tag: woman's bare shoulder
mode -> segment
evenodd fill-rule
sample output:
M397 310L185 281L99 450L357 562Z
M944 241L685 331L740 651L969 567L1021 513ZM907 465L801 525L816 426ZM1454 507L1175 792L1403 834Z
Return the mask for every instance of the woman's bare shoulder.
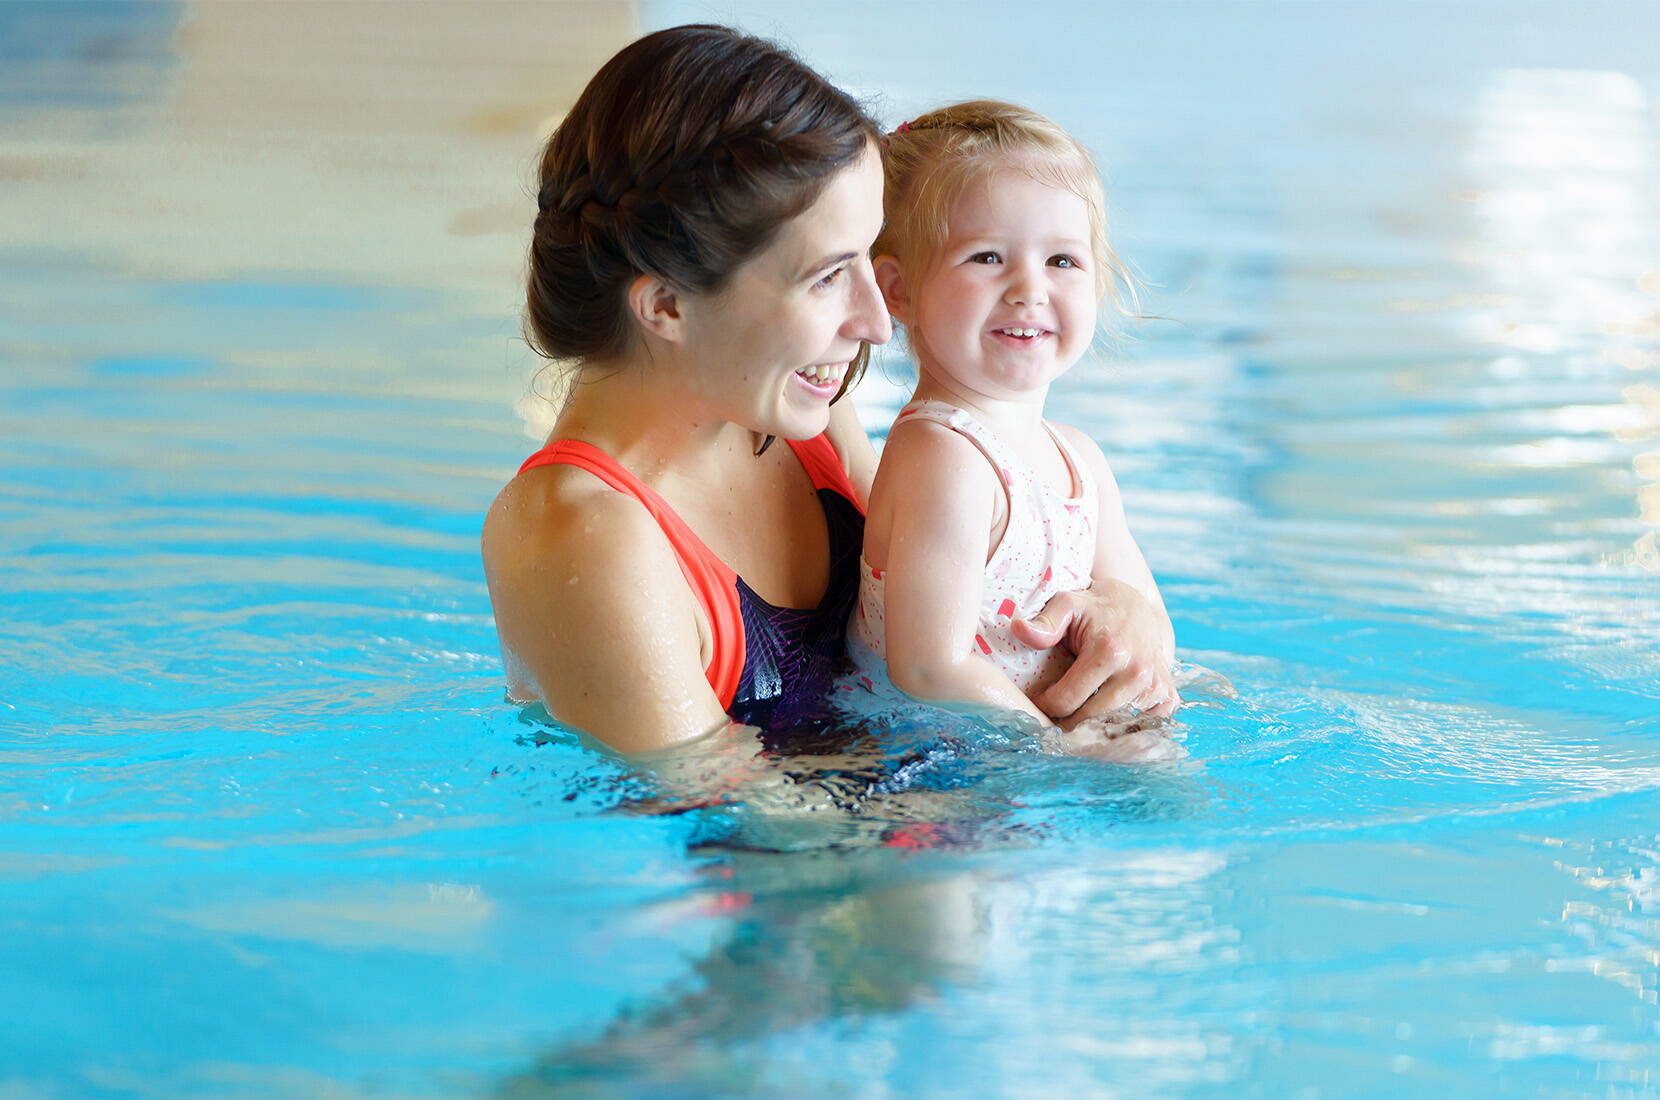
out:
M487 554L492 542L559 534L568 528L568 521L585 511L607 512L608 498L623 499L623 495L611 490L592 475L573 466L549 465L519 473L500 490L487 512L483 531Z
M497 573L544 573L598 565L607 567L591 574L597 577L627 577L636 564L646 569L663 563L655 559L667 553L672 567L672 552L655 520L637 499L614 490L586 471L570 466L544 466L519 474L500 491L485 517L482 540L486 570L494 583Z
M499 494L485 522L483 544L486 575L512 693L519 698L542 698L555 718L627 750L666 744L710 728L723 714L703 672L706 661L699 611L667 539L644 505L577 469L538 468L520 475Z

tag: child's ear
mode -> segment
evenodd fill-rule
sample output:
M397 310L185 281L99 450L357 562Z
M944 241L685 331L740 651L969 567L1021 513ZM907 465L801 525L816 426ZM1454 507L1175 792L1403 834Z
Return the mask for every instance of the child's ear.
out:
M884 299L890 316L904 324L909 324L911 302L901 266L896 257L884 254L875 258L872 263L874 277Z
M674 290L653 275L641 274L628 286L626 297L627 306L644 331L668 342L679 342L684 336L684 321L679 300Z

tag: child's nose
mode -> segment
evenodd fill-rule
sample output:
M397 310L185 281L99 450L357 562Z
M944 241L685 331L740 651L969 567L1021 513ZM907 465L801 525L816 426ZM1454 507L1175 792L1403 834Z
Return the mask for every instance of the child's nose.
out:
M1045 281L1042 277L1041 270L1033 270L1023 265L1012 272L1004 295L1006 304L1033 306L1046 304L1048 295Z

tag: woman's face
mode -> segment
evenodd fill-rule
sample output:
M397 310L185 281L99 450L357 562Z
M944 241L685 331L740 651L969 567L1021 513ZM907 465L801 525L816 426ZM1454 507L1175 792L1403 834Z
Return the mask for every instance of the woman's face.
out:
M797 440L816 436L828 427L830 403L862 341L882 343L892 335L888 315L872 275L868 252L882 225L882 171L879 154L870 146L858 162L836 174L811 206L783 226L769 246L738 268L720 294L685 299L682 308L689 384L713 414L754 431Z

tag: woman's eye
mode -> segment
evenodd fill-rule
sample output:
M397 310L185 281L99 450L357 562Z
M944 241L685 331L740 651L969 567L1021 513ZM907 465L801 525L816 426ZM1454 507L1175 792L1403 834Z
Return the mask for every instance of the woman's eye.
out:
M845 267L838 267L824 276L815 283L815 287L820 288L827 288L836 282L836 281L845 270Z
M993 251L985 251L972 254L969 258L969 262L981 264L993 264L1002 262L999 254Z

